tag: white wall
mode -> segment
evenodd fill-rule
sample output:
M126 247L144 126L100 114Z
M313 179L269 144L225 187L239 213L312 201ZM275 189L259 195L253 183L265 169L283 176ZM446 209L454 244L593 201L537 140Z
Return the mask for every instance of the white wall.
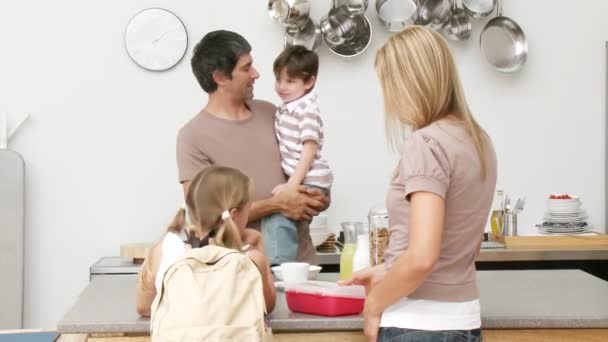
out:
M88 267L102 256L118 255L120 244L155 240L180 204L180 190L177 182L174 149L176 131L207 101L189 69L192 46L209 30L223 28L242 32L252 44L255 64L262 76L256 84L256 96L275 101L271 63L283 44L280 26L268 18L265 1L237 0L207 1L90 1L58 0L52 1L4 0L0 14L0 110L15 115L30 111L32 117L10 146L25 157L27 168L27 210L25 320L26 327L53 327L88 282ZM508 76L492 70L481 58L477 44L481 23L476 23L472 41L453 45L470 104L480 122L494 139L499 159L499 186L514 196L528 195L527 209L520 217L520 230L532 234L542 215L545 196L553 192L579 194L597 230L604 231L605 45L608 35L605 15L608 11L608 1L507 0L503 11L518 21L528 36L531 51L525 70ZM394 160L384 142L380 93L373 70L374 52L389 36L377 25L372 6L367 10L375 28L373 43L365 54L349 61L336 57L324 47L320 50L322 65L318 86L327 134L325 153L335 170L336 180L332 206L328 213L331 226L336 229L342 220L363 218L374 203L382 201ZM123 38L126 22L142 8L158 6L172 10L185 22L191 39L187 56L175 69L161 73L146 72L133 64L125 53ZM317 20L328 8L329 0L313 0L313 15Z

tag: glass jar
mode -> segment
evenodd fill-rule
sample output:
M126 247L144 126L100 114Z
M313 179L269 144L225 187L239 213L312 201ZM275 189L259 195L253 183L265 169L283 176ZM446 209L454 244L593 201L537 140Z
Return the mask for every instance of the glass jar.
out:
M370 235L369 241L370 245L370 264L373 266L384 262L384 252L388 246L390 237L388 212L386 208L377 206L371 209L368 215Z

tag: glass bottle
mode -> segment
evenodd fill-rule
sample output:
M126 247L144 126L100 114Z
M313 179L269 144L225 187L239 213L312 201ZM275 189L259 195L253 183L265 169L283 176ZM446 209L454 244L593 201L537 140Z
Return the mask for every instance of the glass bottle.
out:
M388 246L390 237L389 224L389 217L387 209L382 206L376 206L371 209L368 215L370 234L369 240L370 250L370 265L373 266L384 262L384 252Z
M356 250L353 257L353 264L352 271L355 272L370 266L370 256L369 227L369 223L360 222L355 223L357 240L356 246Z
M491 228L493 236L499 236L502 234L504 211L504 190L497 190L494 200L493 206L493 210L491 216Z
M340 280L344 280L348 279L352 276L353 268L353 260L354 254L356 250L356 226L354 222L342 222L341 224L344 234L344 245L340 257Z

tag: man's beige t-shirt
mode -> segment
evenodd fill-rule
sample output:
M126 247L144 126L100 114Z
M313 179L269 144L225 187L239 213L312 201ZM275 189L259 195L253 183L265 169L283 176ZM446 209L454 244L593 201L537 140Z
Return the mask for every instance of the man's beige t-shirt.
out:
M182 127L178 133L176 155L180 183L192 180L197 173L208 165L221 165L236 168L248 175L253 181L254 190L253 201L263 200L272 196L271 190L277 185L285 182L286 178L281 167L281 157L274 129L274 115L277 108L269 102L254 100L248 103L253 115L247 119L238 121L222 119L203 111L198 114ZM310 238L308 224L300 224L298 231L300 245L298 259L313 262L315 258L315 251ZM248 224L250 228L260 229L260 220Z

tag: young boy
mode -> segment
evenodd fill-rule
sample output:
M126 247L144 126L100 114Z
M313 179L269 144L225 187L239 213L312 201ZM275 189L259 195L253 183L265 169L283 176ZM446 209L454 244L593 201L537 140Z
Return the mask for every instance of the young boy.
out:
M277 109L275 116L275 130L279 144L283 170L289 178L288 182L276 186L272 192L276 194L290 188L296 188L302 184L320 189L329 192L333 179L332 173L326 160L320 156L324 138L323 125L317 103L317 95L314 89L317 76L319 63L317 54L302 46L296 46L287 47L274 61L273 70L276 77L275 89L283 102ZM262 220L262 231L267 254L272 264L296 260L298 248L297 231L297 223L278 213Z

